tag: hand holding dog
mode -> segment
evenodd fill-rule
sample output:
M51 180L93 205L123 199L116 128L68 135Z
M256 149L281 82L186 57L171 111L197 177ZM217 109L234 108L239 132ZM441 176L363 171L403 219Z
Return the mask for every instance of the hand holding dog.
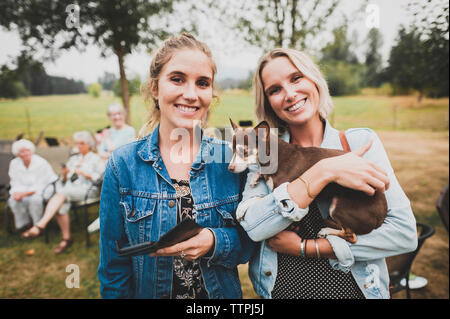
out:
M330 181L352 189L362 191L369 195L373 195L377 189L383 192L389 188L389 180L388 175L384 170L368 160L361 158L370 148L372 146L373 140L371 140L356 150L337 157L323 159L321 165L324 170L330 175Z

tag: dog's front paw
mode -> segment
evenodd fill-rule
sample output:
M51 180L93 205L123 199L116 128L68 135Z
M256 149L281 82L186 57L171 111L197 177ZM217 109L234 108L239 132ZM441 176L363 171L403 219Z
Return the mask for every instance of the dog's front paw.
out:
M328 228L323 228L318 232L317 237L320 238L326 238L331 232L332 228L330 228L326 227Z
M259 182L259 180L255 180L257 181L253 181L250 183L250 187L255 188L253 187L257 187L256 186Z
M254 187L258 184L261 177L261 174L259 173L255 173L252 177L250 181L250 186L253 187Z

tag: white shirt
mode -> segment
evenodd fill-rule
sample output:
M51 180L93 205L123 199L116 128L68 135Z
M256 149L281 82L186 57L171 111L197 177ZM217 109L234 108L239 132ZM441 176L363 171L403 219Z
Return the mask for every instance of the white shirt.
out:
M38 195L42 194L43 189L50 183L54 181L58 178L51 166L45 159L38 155L33 154L28 169L24 164L21 158L17 157L11 160L9 168L10 184L11 185L10 194L18 192L25 192L34 191Z
M89 180L85 177L81 175L72 183L75 185L79 185L90 186L92 182L97 182L102 176L104 172L105 168L105 164L103 160L96 153L90 152L83 156L81 153L71 156L66 165L70 171L68 175L67 174L68 181L78 167L82 172L91 175L91 180Z

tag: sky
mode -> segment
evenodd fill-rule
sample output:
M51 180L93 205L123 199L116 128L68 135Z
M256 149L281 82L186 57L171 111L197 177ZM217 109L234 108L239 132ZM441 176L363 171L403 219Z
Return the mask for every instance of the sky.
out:
M100 50L94 46L89 46L85 52L79 52L74 49L62 53L60 57L54 61L45 63L47 73L54 76L63 76L83 81L87 84L95 82L103 75L105 71L119 74L117 57L113 55L105 58L100 57ZM212 37L206 33L205 38L201 40L207 43L210 47L218 67L217 79L231 78L242 79L246 77L250 71L255 69L259 58L263 53L259 48L246 46L234 43L232 38L225 36L225 38ZM358 39L363 40L369 29L367 25L377 21L370 18L374 18L378 9L379 15L379 29L383 36L383 46L380 51L385 62L388 58L390 50L395 41L399 26L409 24L411 18L406 9L406 5L412 0L369 0L370 7L365 20L351 24L351 28L358 31ZM0 65L7 63L20 53L21 41L17 32L0 29ZM126 57L125 63L128 78L132 78L138 75L143 79L147 77L151 58L149 54L143 51L139 52L136 51ZM345 10L354 10L360 5L361 1L349 0L344 0ZM212 31L216 26L210 26L211 21L205 21L206 29L210 27Z

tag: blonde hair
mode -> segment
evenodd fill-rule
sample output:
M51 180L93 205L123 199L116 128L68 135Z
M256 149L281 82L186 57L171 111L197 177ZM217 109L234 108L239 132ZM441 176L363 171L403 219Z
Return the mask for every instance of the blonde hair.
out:
M188 33L184 33L177 37L169 37L156 52L150 66L150 75L148 81L145 82L141 88L141 93L144 97L144 101L149 105L149 111L146 118L146 122L139 131L138 138L141 138L151 133L160 121L160 111L157 99L154 98L152 94L152 88L157 91L158 87L158 80L162 69L167 64L174 54L177 51L185 49L195 49L199 50L203 53L210 59L211 67L213 74L213 80L217 70L216 65L212 57L212 54L208 46L202 42L198 41L195 37ZM213 93L214 99L216 97Z
M262 57L259 62L255 73L253 87L254 87L255 105L255 111L258 121L267 120L271 127L279 128L280 135L281 134L288 129L288 125L276 115L272 108L264 91L264 87L261 76L263 68L267 65L267 63L276 58L283 57L288 58L301 73L315 84L319 93L319 104L318 108L320 117L325 120L330 113L331 113L334 107L326 81L319 68L307 54L303 52L286 48L276 48Z

